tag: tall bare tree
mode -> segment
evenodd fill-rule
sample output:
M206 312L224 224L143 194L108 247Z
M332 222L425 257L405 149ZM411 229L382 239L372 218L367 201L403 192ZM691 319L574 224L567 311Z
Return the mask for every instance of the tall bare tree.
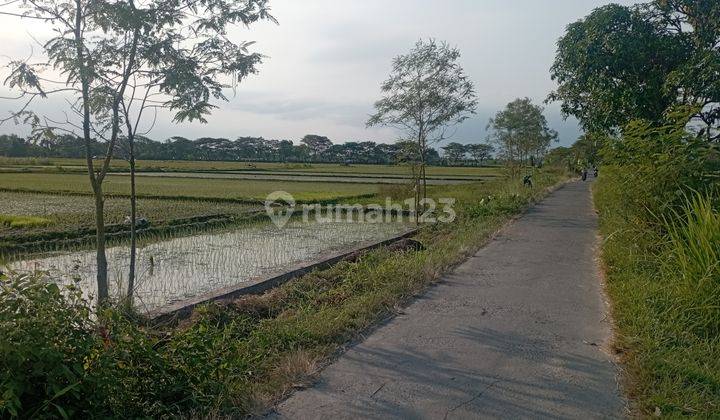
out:
M270 14L267 0L28 0L6 3L0 13L44 21L53 28L56 35L43 44L43 56L40 61L16 60L9 63L10 75L4 83L19 92L16 99L24 101L7 120L21 118L32 126L35 138L54 137L58 131L78 135L84 140L87 171L95 198L98 301L104 303L108 297L107 262L105 251L104 196L102 188L119 138L126 137L132 146L145 111L166 108L174 114L174 121L204 121L214 107L211 100L226 100L224 89L237 83L248 74L255 72L263 56L247 51L252 42L234 42L227 37L227 28L237 24L248 25L262 19L275 20ZM70 104L62 120L32 112L33 102L50 94L64 94ZM108 149L97 166L90 147L95 139L104 140ZM130 224L134 234L134 218ZM134 167L134 152L131 158Z
M473 84L465 74L458 62L460 55L459 49L449 47L447 43L431 39L427 41L419 40L408 54L397 56L393 61L391 76L381 85L382 98L375 103L376 112L368 119L367 126L389 126L403 130L406 138L410 138L417 142L420 156L420 177L423 186L416 185L417 195L422 189L422 199L426 199L426 164L429 145L447 139L450 135L447 130L459 124L475 113L477 102Z

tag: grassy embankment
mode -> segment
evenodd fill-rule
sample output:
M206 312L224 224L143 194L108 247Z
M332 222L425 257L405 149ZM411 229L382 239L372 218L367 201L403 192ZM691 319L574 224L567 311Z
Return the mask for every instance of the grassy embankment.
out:
M670 416L692 415L702 418L720 417L720 220L718 191L700 174L707 173L692 154L670 153L666 155L669 163L663 163L663 154L648 154L649 164L637 163L604 167L594 189L595 202L600 214L601 232L604 238L602 256L606 271L608 292L612 301L617 333L616 349L626 366L625 386L632 403L633 414L640 417L659 415ZM657 144L669 143L665 136ZM688 147L687 143L678 142L679 147ZM649 144L648 135L642 139Z
M216 303L197 311L191 320L179 326L163 329L140 327L110 312L102 314L97 321L88 321L85 306L59 301L59 292L41 286L15 285L13 292L0 294L0 327L12 324L13 329L0 331L6 355L0 366L3 376L14 379L2 384L0 413L31 413L57 415L60 410L75 416L88 415L158 416L177 413L242 415L260 410L289 392L344 345L421 292L441 275L479 248L504 222L544 195L547 188L564 179L560 173L543 172L536 175L534 189L523 188L518 180L430 188L431 197L455 197L457 217L453 223L424 226L417 238L428 247L422 251L391 253L385 250L372 251L355 262L343 262L330 269L316 272L290 282L261 296L248 297L221 305ZM52 362L53 370L29 369ZM18 376L18 371L33 372L25 376Z

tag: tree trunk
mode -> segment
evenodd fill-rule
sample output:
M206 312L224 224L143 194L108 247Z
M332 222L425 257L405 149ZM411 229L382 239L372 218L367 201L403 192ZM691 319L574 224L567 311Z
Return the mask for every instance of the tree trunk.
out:
M131 192L130 201L131 207L130 242L130 259L127 292L127 305L132 308L135 283L136 249L136 222L137 218L136 211L136 197L135 172L134 139L128 137L129 143L130 176Z
M427 188L426 171L426 166L424 158L423 159L421 170L422 171L423 193L423 207L426 205L425 201L427 197L427 191L426 193Z
M107 271L107 261L105 249L105 241L104 208L104 200L101 183L97 183L94 187L95 201L96 237L97 282L98 290L98 303L101 305L106 303L109 297Z
M414 196L415 202L415 210L414 208L415 216L415 220L416 226L419 225L420 205L420 177L419 179L420 174L418 170L418 175L415 179L415 192Z

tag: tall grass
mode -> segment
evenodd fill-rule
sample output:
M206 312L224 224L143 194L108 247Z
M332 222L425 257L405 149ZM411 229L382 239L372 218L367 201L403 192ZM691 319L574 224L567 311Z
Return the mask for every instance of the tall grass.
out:
M648 186L649 179L637 180L637 171L628 166L605 166L594 189L595 204L599 211L601 232L604 237L602 256L606 271L608 293L612 301L617 333L615 347L626 368L625 384L635 415L643 417L658 413L669 416L692 415L704 418L720 417L720 266L720 217L717 210L717 190L667 195L667 199L659 199L662 195L648 192L661 186Z
M678 304L683 307L685 322L689 329L704 337L717 337L720 333L720 214L713 207L711 197L700 193L695 193L686 197L686 205L679 211L672 211L672 217L664 217L668 241L667 258L664 265L665 274L675 278L673 295L678 298Z

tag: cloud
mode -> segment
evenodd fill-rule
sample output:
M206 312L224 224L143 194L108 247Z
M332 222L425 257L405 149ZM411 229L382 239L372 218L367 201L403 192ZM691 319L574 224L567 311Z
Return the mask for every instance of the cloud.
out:
M335 141L362 139L390 142L401 136L395 130L378 128L366 129L365 123L374 103L380 96L380 84L388 77L393 57L408 51L418 39L433 37L448 42L462 51L461 64L476 86L480 106L476 115L457 128L454 141L475 142L486 138L487 119L514 98L527 96L540 104L555 86L548 75L555 53L555 43L567 25L610 1L602 0L555 0L551 2L532 0L392 0L367 0L359 1L315 0L308 2L293 0L271 0L273 14L281 24L261 22L248 28L238 27L228 33L233 40L257 40L253 49L266 55L259 74L247 77L227 103L221 102L206 124L173 124L169 112L161 112L149 137L160 138L181 135L187 137L257 135L269 138L300 139L304 134L315 132L330 136ZM34 37L40 40L48 34L46 26L1 15L0 22L4 29L0 36L5 56L24 57ZM559 131L562 145L572 143L579 133L577 121L561 119L557 104L547 105L546 115L552 128ZM36 110L53 114L63 107L64 101L53 99L38 104ZM23 128L8 123L0 127L0 133L22 132ZM16 106L0 100L0 115ZM634 1L618 0L626 4Z

